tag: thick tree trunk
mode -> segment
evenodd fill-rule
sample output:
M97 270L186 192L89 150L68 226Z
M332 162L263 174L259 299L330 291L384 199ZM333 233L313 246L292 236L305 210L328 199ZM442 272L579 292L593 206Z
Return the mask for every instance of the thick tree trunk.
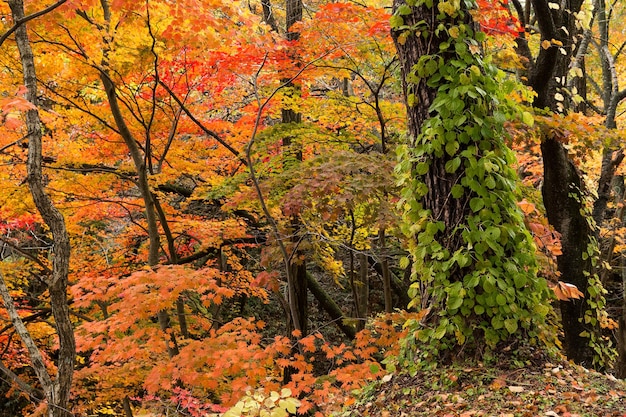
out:
M544 184L542 190L544 204L550 224L561 234L562 255L557 258L558 268L564 281L575 285L588 296L587 286L588 278L585 272L590 270L591 264L588 258L582 255L587 252L592 232L586 219L581 213L583 205L580 176L567 154L567 150L556 139L550 138L543 141L541 146L543 159L550 162L544 162ZM592 353L588 346L588 339L580 335L586 329L581 319L586 308L586 300L581 298L560 302L562 321L564 332L564 339L563 344L567 357L577 363L591 365Z
M409 141L415 141L420 135L422 126L430 116L430 109L437 94L437 88L429 87L426 83L427 79L421 79L417 85L411 85L406 81L413 77L414 67L419 61L421 57L440 50L440 44L448 40L445 30L438 35L432 34L426 37L420 35L408 36L400 42L398 38L398 32L392 32L398 53L401 69L405 99L413 93L415 105L407 104ZM424 208L428 209L435 220L444 222L447 232L455 229L470 212L469 202L472 197L471 193L465 193L461 198L451 198L452 187L458 183L462 173L462 169L452 173L447 172L446 165L452 158L447 152L443 152L441 156L430 159L428 171L425 175L423 180L428 190L423 202ZM437 2L435 1L432 9L422 6L413 8L413 14L403 16L404 24L409 27L419 26L418 22L426 22L426 28L436 28L441 23L433 10L437 10ZM452 254L463 244L459 232L447 234L445 246ZM394 10L407 3L403 0L394 0ZM441 54L444 60L454 58L453 52L446 52ZM466 12L464 19L471 27L471 16ZM471 145L468 143L460 147ZM462 279L461 275L455 279ZM415 142L411 146L416 147Z
M563 346L568 358L578 363L585 363L590 366L593 355L588 338L580 335L585 328L582 322L588 296L588 274L593 273L590 260L583 260L583 253L587 252L593 233L584 214L584 192L580 174L569 157L567 151L559 139L548 135L542 139L542 154L544 170L544 181L542 191L544 204L549 222L561 235L562 254L557 259L558 268L563 281L576 285L586 295L585 299L572 300L560 302L562 320L564 335ZM548 41L557 40L563 43L563 49L556 46L541 49L529 75L529 84L538 95L533 104L538 109L548 108L555 113L564 113L572 104L565 100L557 100L558 93L566 97L559 89L566 85L571 58L577 51L576 41L580 33L573 15L579 11L582 3L580 0L568 1L565 9L553 9L548 6L548 0L533 0L532 4L535 10L542 39Z
M502 74L480 57L480 45L485 36L477 32L470 9L472 2L432 1L413 6L414 2L395 0L393 5L392 32L402 71L409 123L408 143L399 150L403 156L398 167L402 186L403 221L400 230L410 239L407 248L413 258L413 276L416 281L409 290L412 302L421 306L426 316L419 321L409 320L407 327L413 332L404 350L407 360L413 360L414 350L431 350L436 361L451 360L459 355L479 355L486 349L497 349L499 344L539 339L537 331L545 325L549 292L545 280L538 278L534 247L516 200L516 176L511 167L513 156L504 141L504 116L495 106L504 94L497 82Z

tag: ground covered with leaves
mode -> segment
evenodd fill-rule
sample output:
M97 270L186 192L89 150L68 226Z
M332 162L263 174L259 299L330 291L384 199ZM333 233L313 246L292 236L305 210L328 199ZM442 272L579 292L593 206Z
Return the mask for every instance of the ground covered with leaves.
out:
M626 416L626 383L613 377L558 360L544 360L539 362L527 363L522 367L509 364L487 365L479 362L443 367L429 371L421 371L413 375L401 374L389 375L375 384L367 386L359 397L341 417L371 416L384 417L416 417L420 416L463 417L477 416L514 417L548 416L555 417L593 417Z

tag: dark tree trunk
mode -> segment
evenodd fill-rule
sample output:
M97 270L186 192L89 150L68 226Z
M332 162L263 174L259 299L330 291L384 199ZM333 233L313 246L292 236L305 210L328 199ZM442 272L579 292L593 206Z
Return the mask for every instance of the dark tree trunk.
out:
M589 259L583 259L583 254L588 250L588 246L592 232L586 219L581 213L583 207L580 176L561 143L552 137L543 141L541 147L544 160L544 182L542 190L544 204L550 224L561 234L562 255L558 256L557 260L558 268L564 281L575 285L588 296L587 287L588 278L585 272L590 270L591 266ZM586 300L581 298L560 302L560 306L564 333L563 347L568 358L579 364L591 365L592 353L588 345L588 339L580 335L586 329L581 319L586 308Z
M503 94L499 85L500 73L480 57L480 45L484 38L474 24L468 2L453 3L441 1L411 6L409 1L395 0L393 4L392 33L401 66L409 123L408 141L400 150L402 159L398 167L403 188L401 192L403 213L402 232L410 239L408 250L413 258L413 276L418 281L409 288L413 303L420 304L427 317L418 322L409 320L407 327L413 331L403 352L407 361L414 361L414 350L432 351L438 362L457 358L461 355L481 355L485 349L498 349L498 345L539 339L538 332L545 324L549 293L545 280L538 278L534 247L516 200L516 175L511 166L513 155L504 142L504 116L495 106Z
M401 68L404 94L405 98L411 94L415 95L415 105L407 105L409 141L414 141L420 134L422 126L430 116L429 110L437 94L437 88L427 86L424 78L416 85L409 85L406 80L411 78L413 68L418 62L421 56L430 54L434 51L439 51L439 45L448 40L445 31L441 31L439 36L432 34L428 37L420 36L408 36L401 42L397 41L399 32L393 30L392 34L398 53ZM446 230L452 230L470 213L469 202L472 195L466 192L461 198L450 198L453 185L458 184L463 170L458 170L454 173L447 172L445 168L447 162L453 158L444 151L442 156L430 159L430 167L424 178L424 182L428 190L423 203L425 208L429 210L435 220L443 221L446 226ZM442 22L436 17L437 1L435 1L432 10L424 6L414 7L411 15L403 16L405 26L417 26L418 22L425 21L428 28L435 28ZM462 243L459 232L448 236L445 246L452 253L458 249ZM406 3L402 0L394 0L394 10ZM464 22L472 26L470 13L465 13ZM442 53L444 60L453 58L452 52ZM415 142L410 145L415 146Z
M290 276L288 294L290 305L295 306L291 310L291 330L299 330L302 338L308 334L308 297L306 259L302 252L298 248L300 241L299 231L302 227L299 217L293 216L290 221L292 247L289 260L289 272ZM292 41L299 39L299 33L291 31L292 26L297 22L302 20L302 0L286 0L286 39ZM284 168L288 169L296 161L302 161L302 151L299 143L294 143L294 138L288 134L283 139ZM290 108L282 108L282 123L301 123L301 114ZM295 370L289 367L284 369L283 379L285 383L289 382ZM292 89L291 94L298 94L298 88L292 82L287 86ZM298 350L297 344L294 342L294 351Z
M293 249L290 255L290 265L289 265L293 288L290 289L289 296L294 298L294 302L296 307L297 317L291 317L292 323L294 329L299 329L303 338L307 333L308 311L306 265L306 261L298 247L299 239L298 232L301 227L301 223L297 217L293 217L290 221ZM292 32L291 28L294 24L302 19L302 0L286 0L286 35L288 40L297 40L299 36L299 32ZM283 151L285 155L285 168L289 168L291 164L290 161L302 161L302 152L299 144L294 142L293 137L288 134L283 139ZM290 108L282 108L282 123L301 123L301 114ZM291 94L296 94L297 87L292 85L293 90Z
M580 335L586 329L582 322L588 295L588 274L593 273L591 263L587 260L583 260L583 253L587 252L593 233L584 214L584 187L580 175L559 138L549 134L542 138L542 154L544 170L544 181L542 191L543 199L549 223L561 234L562 254L556 258L562 281L576 285L586 295L586 299L575 299L560 302L561 313L564 335L563 346L568 358L579 364L584 363L590 366L593 355L588 338ZM533 0L532 4L534 8L542 39L548 41L557 40L563 43L563 47L553 46L541 49L529 75L529 84L538 95L533 104L538 109L548 108L555 113L563 113L572 105L567 99L568 95L561 90L566 84L570 62L577 50L580 31L577 27L573 13L580 12L581 0L568 0L564 8L553 9L548 6L549 0ZM559 92L565 100L556 100Z

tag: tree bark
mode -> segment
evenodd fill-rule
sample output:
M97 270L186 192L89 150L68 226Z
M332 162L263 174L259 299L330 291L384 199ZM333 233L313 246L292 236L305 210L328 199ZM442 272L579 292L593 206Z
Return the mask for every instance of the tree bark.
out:
M543 199L549 223L561 234L562 254L557 257L557 265L563 281L576 285L586 295L586 299L575 299L560 302L561 314L564 335L563 346L568 358L579 364L584 363L590 365L593 355L588 338L580 335L586 329L582 322L588 296L588 274L593 273L590 261L583 258L593 235L584 213L585 196L580 174L571 160L561 140L553 134L543 137L541 146L544 171L544 180L542 190ZM574 14L580 11L582 2L578 0L568 1L567 8L551 9L548 4L549 0L532 0L542 40L562 42L563 47L551 46L547 48L541 48L528 78L529 84L537 94L533 104L538 109L548 108L555 113L564 113L571 105L567 100L557 100L560 89L566 85L571 58L576 54L580 30L576 26Z
M404 96L415 95L415 105L407 104L409 146L416 147L415 140L420 136L422 125L431 117L430 108L438 93L437 88L429 87L425 79L421 79L417 85L411 85L407 82L413 75L413 68L419 61L421 57L440 50L440 45L448 39L445 31L441 31L439 35L432 33L427 37L418 35L406 37L401 43L398 39L398 32L392 31L397 50L401 68ZM430 159L429 169L424 176L423 180L428 190L422 205L429 211L435 220L444 222L447 230L452 230L470 213L469 202L471 194L466 192L461 198L451 198L452 187L458 183L463 171L459 170L453 173L446 172L445 164L453 158L444 151L442 156ZM404 25L410 27L419 26L419 22L426 22L426 28L437 28L440 22L436 15L437 2L435 1L432 9L422 6L414 7L412 14L404 16ZM450 233L446 239L446 248L453 254L462 244L459 233ZM394 10L405 4L405 0L394 0ZM453 58L451 52L446 52L442 54L443 60ZM471 25L471 16L466 12L464 19Z
M369 267L366 254L360 253L358 258L359 262L359 278L356 283L357 307L358 316L357 329L359 331L364 329L369 312Z
M289 265L291 277L291 288L289 288L290 303L293 302L297 313L297 317L290 317L294 324L294 328L300 330L302 336L306 335L308 331L308 303L307 296L306 259L302 253L298 248L299 239L298 232L302 225L299 219L295 216L290 219L290 226L292 238L293 249L290 255ZM293 41L299 39L299 33L291 31L292 26L302 19L302 0L286 0L286 34L287 40ZM289 160L293 158L296 161L302 161L302 152L299 144L293 142L293 137L288 134L283 138L283 150L286 160L284 164L285 169L290 167ZM302 118L301 114L290 108L282 108L282 123L301 123ZM297 90L296 85L291 85L290 88ZM291 94L296 94L296 91L292 91Z
M397 170L400 174L403 218L400 229L409 240L407 248L413 259L413 277L417 282L411 285L410 294L413 303L422 307L426 318L407 321L411 334L403 351L407 361L414 360L415 351L431 351L435 362L453 360L460 355L481 355L485 349L497 350L500 343L540 341L539 332L550 309L548 302L549 292L545 280L538 277L535 250L516 199L516 175L511 166L513 155L504 140L504 115L496 106L504 93L498 83L502 74L480 56L483 38L472 19L471 2L436 1L415 3L407 0L394 0L391 27L401 67L409 125L407 144L399 149L402 157Z
M588 330L582 321L586 305L588 278L585 272L590 271L591 265L590 260L582 255L587 252L592 233L586 218L580 213L583 208L582 183L578 172L569 158L567 151L555 138L545 138L541 145L542 154L544 158L544 183L542 189L544 204L550 224L561 234L561 243L562 255L557 257L558 269L564 281L575 285L586 295L585 299L572 299L568 301L560 301L561 316L564 333L563 347L568 358L576 363L591 365L592 353L588 343L588 338L580 335L583 331Z
M69 404L76 352L73 326L70 317L67 295L70 253L70 243L63 216L45 191L42 169L42 128L38 110L32 109L26 113L26 122L28 130L28 141L27 180L34 202L44 221L52 232L53 242L52 263L53 261L52 276L45 281L49 291L52 313L59 343L56 377L52 380L35 348L29 347L32 363L44 391L48 405L48 416L53 417L64 417L70 415ZM25 26L22 25L15 30L15 37L21 60L28 101L36 105L38 92L33 53ZM15 22L25 18L23 0L10 0L9 4ZM20 334L24 343L28 345L29 334L23 325ZM3 293L3 299L10 310L10 298ZM11 321L19 327L21 320L14 316Z

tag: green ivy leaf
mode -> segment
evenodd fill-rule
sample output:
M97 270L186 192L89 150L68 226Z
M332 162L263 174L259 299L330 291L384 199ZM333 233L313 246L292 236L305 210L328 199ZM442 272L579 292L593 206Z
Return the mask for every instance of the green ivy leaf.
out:
M518 323L517 319L511 318L509 319L505 319L504 322L504 326L509 333L510 334L514 334L517 332L518 328Z
M473 212L477 212L481 210L484 206L484 200L479 197L475 197L470 200L470 207Z
M452 188L451 190L451 194L453 198L460 198L464 193L464 188L463 186L459 184L455 184Z
M391 28L398 28L404 25L404 20L400 15L394 14L389 20Z
M412 14L412 10L411 7L406 4L402 4L397 8L396 13L401 16L409 15Z

